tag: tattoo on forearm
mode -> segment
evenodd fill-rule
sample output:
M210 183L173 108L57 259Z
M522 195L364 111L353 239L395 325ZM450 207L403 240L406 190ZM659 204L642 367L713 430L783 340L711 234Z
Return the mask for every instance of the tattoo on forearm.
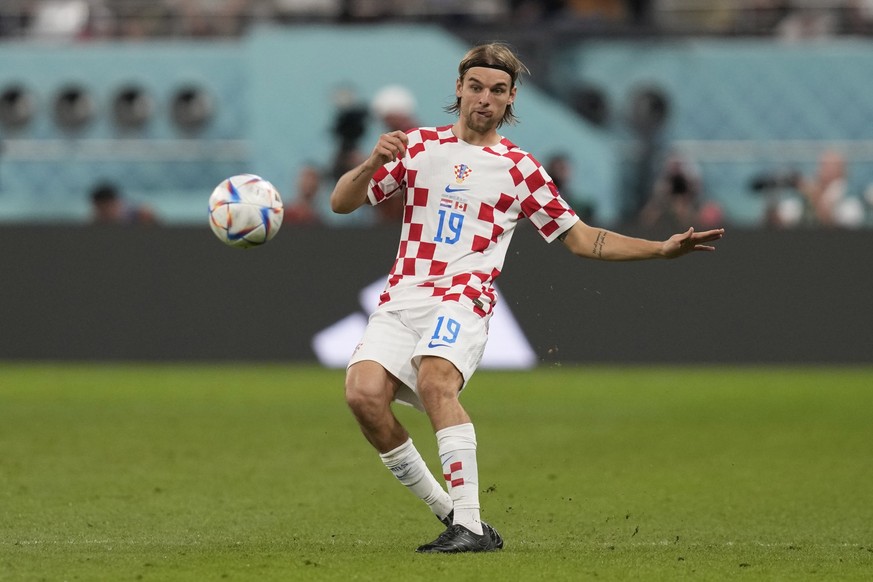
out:
M594 245L593 249L593 253L597 258L602 258L603 247L607 233L605 230L601 230L597 235Z
M362 168L358 173L358 174L353 177L351 181L354 182L358 180L365 172L364 168L363 170Z

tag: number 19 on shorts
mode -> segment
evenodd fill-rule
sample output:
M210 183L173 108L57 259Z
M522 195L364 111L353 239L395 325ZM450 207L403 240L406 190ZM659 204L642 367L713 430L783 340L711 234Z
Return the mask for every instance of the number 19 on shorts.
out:
M449 347L457 341L461 326L460 322L442 315L437 317L435 329L428 345L429 348L442 347Z

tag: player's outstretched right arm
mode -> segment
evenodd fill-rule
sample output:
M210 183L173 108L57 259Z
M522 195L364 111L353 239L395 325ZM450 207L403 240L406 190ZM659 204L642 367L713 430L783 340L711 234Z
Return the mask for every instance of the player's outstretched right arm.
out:
M408 137L403 131L394 131L380 136L368 159L358 166L347 172L339 179L330 197L332 211L339 214L349 214L366 203L369 183L373 176L383 165L404 155L408 141Z

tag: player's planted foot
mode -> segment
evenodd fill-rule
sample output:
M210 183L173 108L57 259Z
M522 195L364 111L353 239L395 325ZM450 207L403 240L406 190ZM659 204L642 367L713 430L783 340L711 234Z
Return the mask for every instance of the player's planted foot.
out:
M496 549L502 549L504 545L502 537L491 525L483 521L481 524L483 529L483 533L491 537ZM451 511L446 517L437 519L448 528L452 526L454 515L454 511Z
M503 548L503 541L494 529L483 524L483 535L477 535L462 525L454 524L449 527L433 542L421 546L415 550L419 553L451 553L495 551Z
M490 525L485 522L481 522L483 529L483 533L490 537L496 549L501 549L504 547L504 543L503 539L497 531Z

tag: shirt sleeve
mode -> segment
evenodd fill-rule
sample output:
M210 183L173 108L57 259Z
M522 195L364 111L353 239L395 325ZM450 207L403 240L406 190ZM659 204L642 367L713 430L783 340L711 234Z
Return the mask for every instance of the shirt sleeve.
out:
M552 242L576 223L579 219L575 212L561 196L554 183L542 167L532 156L528 155L526 159L516 165L523 177L518 184L519 198L523 213L529 218L540 234L548 242Z
M389 198L399 194L402 196L406 188L406 169L405 158L400 158L381 167L375 174L371 180L368 195L369 203L374 206Z

